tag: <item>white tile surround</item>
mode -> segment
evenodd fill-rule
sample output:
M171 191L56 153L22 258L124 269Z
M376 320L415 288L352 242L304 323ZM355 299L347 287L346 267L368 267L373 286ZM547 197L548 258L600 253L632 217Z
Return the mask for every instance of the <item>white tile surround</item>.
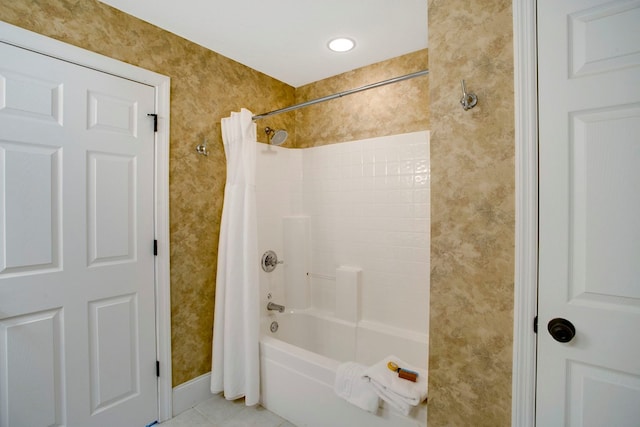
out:
M343 265L363 268L360 300L360 319L423 333L428 331L429 285L430 196L429 133L425 131L304 149L287 149L258 144L257 167L257 200L260 255L269 248L282 255L282 216L310 215L311 233L311 305L318 310L335 312L336 268ZM282 268L270 273L261 272L262 298L271 291L274 301L284 301Z

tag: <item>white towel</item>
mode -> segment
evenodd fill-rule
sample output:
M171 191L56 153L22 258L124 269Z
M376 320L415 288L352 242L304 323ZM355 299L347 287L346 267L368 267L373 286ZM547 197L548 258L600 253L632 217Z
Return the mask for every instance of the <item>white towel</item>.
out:
M365 371L366 367L354 362L347 362L340 365L337 370L334 386L334 390L337 395L352 404L362 409L372 413L376 413L379 405L379 398L368 379L365 379L363 375Z
M408 415L411 409L419 404L427 398L427 378L426 371L412 367L400 359L395 356L391 355L381 361L366 369L363 375L365 378L369 379L377 394L385 401L405 415ZM416 383L398 377L398 373L388 369L387 365L390 360L396 363L399 367L414 371L419 373Z

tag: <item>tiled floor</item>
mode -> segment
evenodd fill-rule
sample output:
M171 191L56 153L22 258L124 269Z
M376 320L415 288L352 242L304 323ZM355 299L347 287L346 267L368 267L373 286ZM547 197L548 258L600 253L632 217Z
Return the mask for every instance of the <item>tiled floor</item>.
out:
M162 427L243 427L247 426L264 427L295 427L293 424L275 414L270 412L259 405L248 407L244 405L244 399L239 399L235 401L228 401L220 394L219 394L170 420L159 425Z

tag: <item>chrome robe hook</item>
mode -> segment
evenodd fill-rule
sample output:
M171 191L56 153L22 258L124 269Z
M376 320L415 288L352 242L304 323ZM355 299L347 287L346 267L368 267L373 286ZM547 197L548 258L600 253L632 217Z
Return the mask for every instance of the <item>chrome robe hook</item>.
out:
M472 93L467 93L464 80L461 80L462 92L462 97L460 100L460 102L463 107L465 111L470 109L477 105L477 98L476 94Z
M207 148L207 142L206 138L203 138L203 143L196 146L196 152L201 155L206 156L210 155L209 154L209 152Z

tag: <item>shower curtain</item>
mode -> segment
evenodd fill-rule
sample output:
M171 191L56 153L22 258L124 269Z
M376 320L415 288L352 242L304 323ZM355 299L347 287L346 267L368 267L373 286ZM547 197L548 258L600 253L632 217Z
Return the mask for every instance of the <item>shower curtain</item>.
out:
M256 153L256 125L252 121L252 113L243 108L240 113L232 112L231 117L222 119L222 133L227 165L227 173L218 252L213 338L213 350L211 390L214 394L223 391L226 399L232 400L244 396L246 405L258 404L259 398L259 304L257 227L255 185Z

